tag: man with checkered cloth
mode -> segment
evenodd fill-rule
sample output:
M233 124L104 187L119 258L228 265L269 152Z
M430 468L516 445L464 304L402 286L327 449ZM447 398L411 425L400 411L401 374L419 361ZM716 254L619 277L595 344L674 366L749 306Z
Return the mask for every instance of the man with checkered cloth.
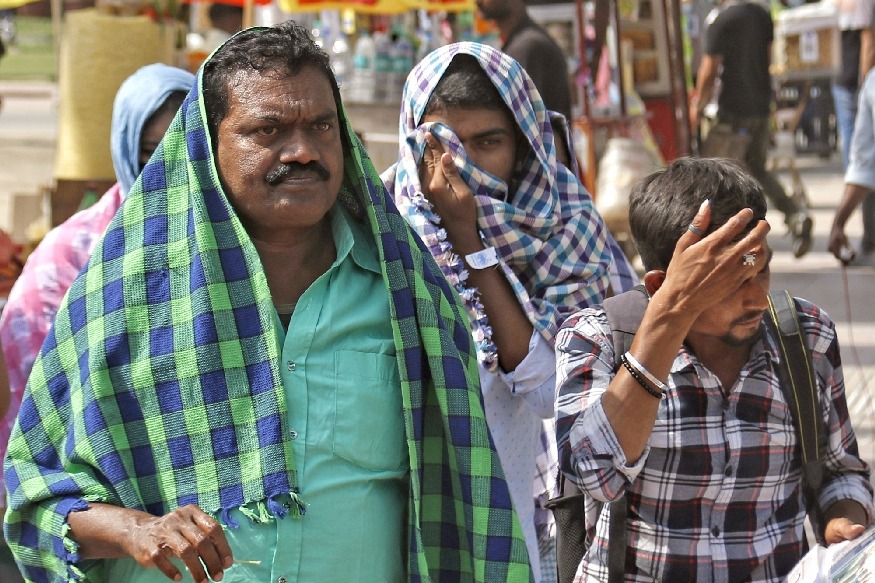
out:
M32 372L10 443L5 475L11 498L4 531L28 580L148 583L167 580L278 581L531 581L526 546L486 424L480 398L476 360L466 314L440 270L392 204L346 118L328 58L301 26L289 21L272 28L251 28L235 35L206 62L196 84L63 303Z
M557 471L554 422L555 384L554 335L565 316L579 307L601 302L612 283L618 292L634 284L637 277L607 231L590 198L574 174L558 161L550 115L531 79L518 62L494 48L476 43L456 43L433 51L410 72L403 95L399 134L401 158L382 176L399 209L420 236L462 298L467 309L478 351L480 377L486 415L524 532L537 581L555 581L555 525L543 504L553 493ZM626 268L627 279L613 278L617 265Z

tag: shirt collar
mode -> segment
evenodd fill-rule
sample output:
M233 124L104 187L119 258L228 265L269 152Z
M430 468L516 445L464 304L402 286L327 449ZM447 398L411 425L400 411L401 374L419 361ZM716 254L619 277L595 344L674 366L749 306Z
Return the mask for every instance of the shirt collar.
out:
M330 214L332 234L337 254L334 265L338 265L349 256L361 268L380 274L381 272L376 245L373 234L362 225L354 220L341 205L335 204Z
M779 366L781 359L780 347L777 340L773 327L767 324L766 320L772 317L765 311L761 325L762 336L756 343L751 346L750 356L747 362L746 366L750 366L751 363L761 358L768 358L771 362L773 367ZM685 344L683 344L671 368L671 373L681 373L694 369L694 364L699 362L697 357L693 354Z

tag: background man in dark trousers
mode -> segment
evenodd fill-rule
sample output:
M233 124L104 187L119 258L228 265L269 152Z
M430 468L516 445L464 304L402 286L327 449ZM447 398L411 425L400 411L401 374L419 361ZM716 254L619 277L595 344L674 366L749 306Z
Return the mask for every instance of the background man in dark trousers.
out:
M767 152L770 136L770 121L772 90L769 70L773 32L773 23L767 8L754 2L725 0L707 29L705 51L698 72L696 92L691 105L691 121L694 128L699 124L703 109L711 100L719 73L721 86L718 102L717 126L727 126L735 133L750 136L750 142L742 161L762 186L771 204L784 214L786 224L793 239L793 249L795 257L801 257L807 253L811 244L812 219L798 201L787 194L777 178L766 170Z

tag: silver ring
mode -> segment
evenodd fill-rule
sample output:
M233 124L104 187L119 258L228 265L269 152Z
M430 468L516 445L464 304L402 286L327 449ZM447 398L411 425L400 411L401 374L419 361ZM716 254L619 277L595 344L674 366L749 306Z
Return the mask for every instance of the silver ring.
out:
M756 254L752 252L743 255L743 266L754 266L756 261Z
M688 230L693 233L700 237L704 235L705 233L703 230L691 223L690 223L688 227Z

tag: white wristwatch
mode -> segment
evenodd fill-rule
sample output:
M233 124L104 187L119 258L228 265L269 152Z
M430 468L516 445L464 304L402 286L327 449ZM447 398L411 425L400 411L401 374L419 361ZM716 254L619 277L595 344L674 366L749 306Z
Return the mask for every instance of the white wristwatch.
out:
M490 246L480 251L466 255L465 256L465 260L469 267L476 270L480 270L498 265L499 259L495 247Z

